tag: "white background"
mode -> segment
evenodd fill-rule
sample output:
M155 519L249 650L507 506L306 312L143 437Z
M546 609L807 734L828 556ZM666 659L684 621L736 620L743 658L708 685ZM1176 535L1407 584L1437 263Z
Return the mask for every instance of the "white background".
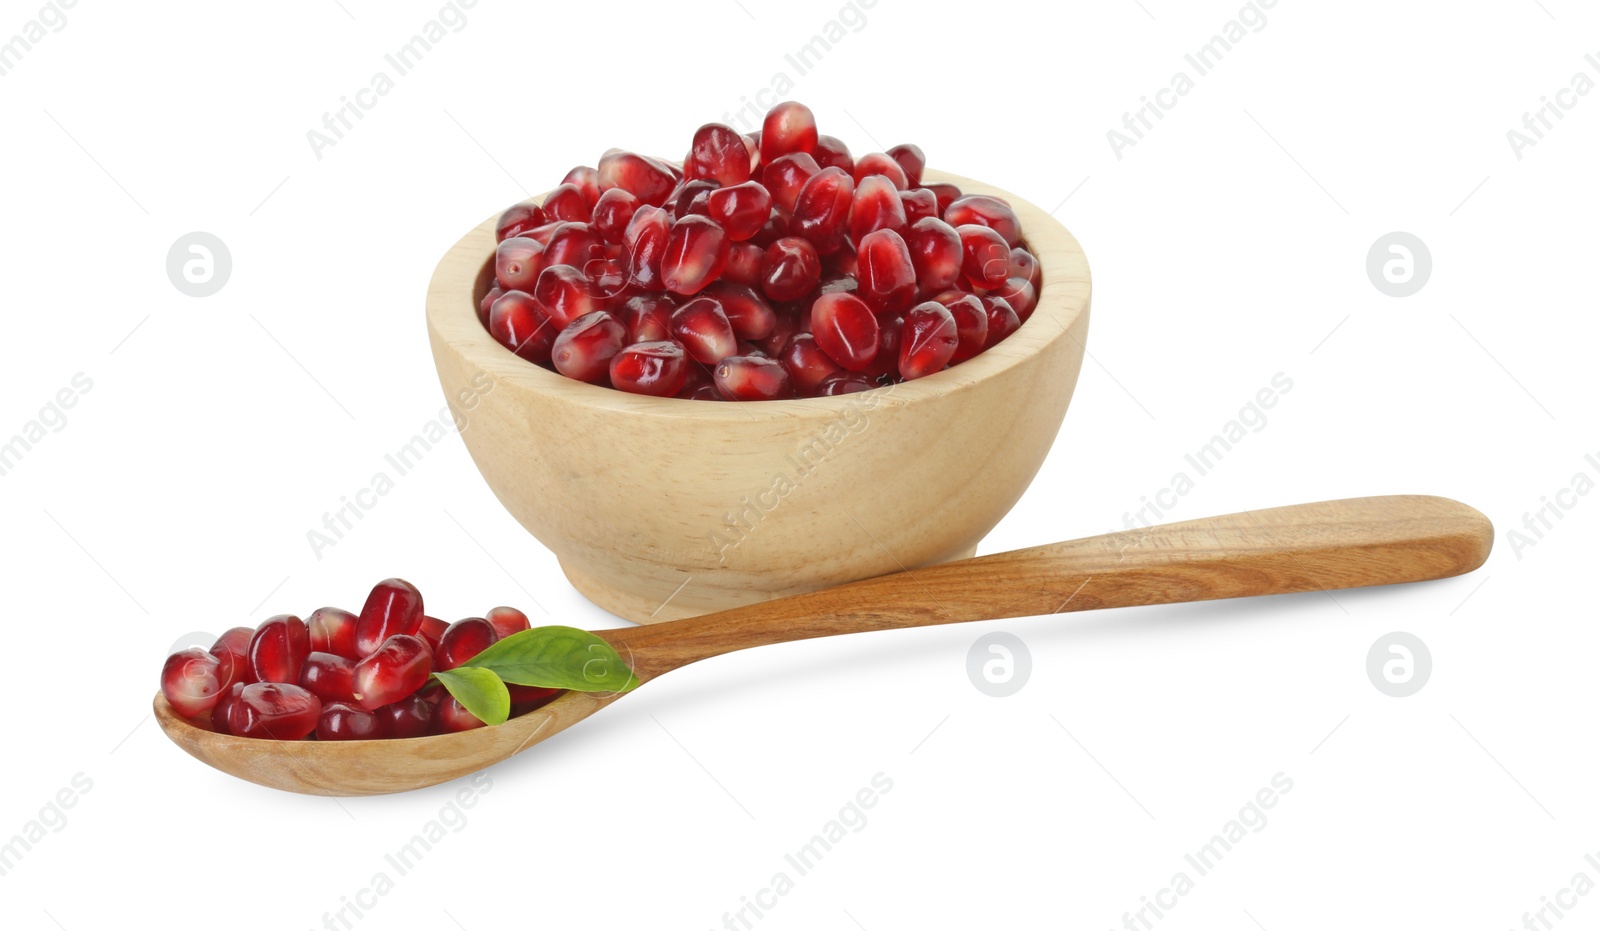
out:
M717 927L878 772L894 780L868 819L755 924L755 928L1118 927L1280 771L1294 786L1253 833L1155 925L1181 928L1509 928L1571 883L1600 845L1594 767L1596 613L1590 596L1600 495L1585 496L1533 547L1507 535L1582 472L1596 479L1594 233L1600 93L1587 96L1519 160L1505 136L1600 53L1600 15L1577 0L1515 0L1469 5L1283 2L1120 160L1105 135L1241 9L1234 0L972 5L882 0L791 91L858 154L915 140L935 167L990 181L1058 214L1086 246L1096 285L1090 353L1058 442L1029 492L980 553L1114 530L1279 371L1294 382L1268 419L1177 504L1171 520L1334 497L1411 492L1459 497L1496 521L1496 552L1477 574L1411 587L975 624L770 648L698 664L490 772L468 818L353 927ZM278 794L211 771L175 749L147 717L161 659L174 639L334 603L355 608L377 578L406 576L446 619L537 599L559 624L617 625L570 590L552 557L498 506L455 437L433 452L344 540L317 559L305 538L443 406L425 339L421 299L435 260L466 228L615 146L677 157L695 127L756 99L841 6L785 0L599 5L483 2L320 160L305 137L440 9L435 0L301 0L280 5L83 3L0 78L6 326L0 348L0 437L10 437L80 371L94 386L0 483L8 683L0 840L25 827L77 773L92 782L66 820L0 878L6 928L104 929L144 912L174 923L312 929L371 884L383 861L451 803L461 785L345 802ZM1433 679L1410 699L1382 696L1365 675L1367 648L1392 629L1417 633L1432 649ZM164 272L168 246L192 229L216 233L232 250L233 277L209 299L180 295ZM1032 651L1033 677L1014 698L986 698L966 678L968 646L996 629L1018 634ZM1393 229L1420 235L1433 253L1432 280L1414 297L1382 296L1364 270L1369 246ZM4 0L0 43L38 13L39 0ZM1600 895L1586 896L1553 927L1594 927Z

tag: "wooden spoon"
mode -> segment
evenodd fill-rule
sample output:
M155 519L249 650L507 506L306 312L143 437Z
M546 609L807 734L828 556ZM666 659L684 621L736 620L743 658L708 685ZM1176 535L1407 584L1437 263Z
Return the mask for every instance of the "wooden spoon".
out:
M1459 575L1481 566L1492 548L1493 528L1484 514L1454 500L1427 496L1391 496L1339 500L1246 512L1052 544L910 570L821 591L652 626L595 631L618 650L643 682L699 660L749 647L849 633L1106 608L1336 589L1435 579ZM568 692L549 704L501 725L424 738L337 742L285 742L218 735L178 716L158 692L154 712L167 736L193 756L224 772L270 787L315 795L356 796L398 792L437 784L480 770L561 731L627 694Z

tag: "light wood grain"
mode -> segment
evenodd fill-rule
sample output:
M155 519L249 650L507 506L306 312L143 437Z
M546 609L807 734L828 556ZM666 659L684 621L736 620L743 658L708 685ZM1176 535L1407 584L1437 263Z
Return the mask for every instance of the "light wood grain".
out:
M1049 214L1008 192L968 179L928 171L929 180L951 180L967 192L1004 196L1018 213L1025 239L1040 259L1043 281L1038 307L1020 330L994 348L948 371L890 388L837 398L731 403L650 398L576 382L520 360L493 341L479 322L474 307L492 277L494 218L475 228L444 256L434 273L427 300L427 325L439 378L448 399L473 398L461 435L479 471L507 510L557 556L569 580L593 602L631 621L651 623L752 603L969 555L1030 484L1056 436L1076 384L1087 339L1091 287L1088 264L1076 239ZM728 529L732 514L739 514L751 530Z
M1483 563L1492 547L1493 529L1484 515L1457 501L1429 496L1394 496L1333 501L1248 512L1066 542L907 571L754 606L645 627L595 631L614 645L644 681L705 658L761 645L851 633L1109 608L1337 589L1444 578L1471 571ZM200 760L243 779L284 790L318 795L370 795L419 788L466 775L558 733L622 696L568 692L542 708L502 725L437 737L361 742L282 742L220 736L177 717L158 693L154 708L161 727L179 746Z

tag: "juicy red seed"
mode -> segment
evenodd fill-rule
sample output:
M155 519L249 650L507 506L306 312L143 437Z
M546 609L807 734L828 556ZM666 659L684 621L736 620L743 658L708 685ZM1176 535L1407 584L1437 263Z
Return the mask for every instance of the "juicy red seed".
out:
M918 221L911 227L907 242L918 282L925 293L948 289L955 285L961 276L964 257L962 240L959 234L952 226L937 218L929 217Z
M839 366L852 371L865 371L877 355L880 347L879 322L869 306L853 294L841 292L820 296L811 307L813 335L817 345Z
M842 248L850 223L855 185L850 175L840 168L826 168L809 179L796 198L791 225L793 232L811 242L820 256L831 254Z
M667 294L644 293L635 295L626 300L616 313L626 329L628 343L670 339L670 316L677 305Z
M562 183L572 185L580 190L586 203L592 207L596 203L601 193L597 170L589 166L575 166L565 176Z
M771 213L772 197L765 187L755 182L746 182L717 189L709 194L707 204L708 215L722 225L731 241L742 242L749 239L761 230Z
M882 175L889 179L897 190L904 190L910 187L906 174L897 161L885 153L871 153L856 160L854 171L855 181L859 184L864 178L874 175Z
M584 270L592 260L608 258L604 243L586 222L563 222L551 235L543 256L543 264L547 267L565 265Z
M808 396L816 393L819 386L826 378L844 371L820 346L812 333L796 333L782 350L778 358L788 373L796 389L800 394Z
M345 657L325 652L312 652L307 658L300 672L298 684L314 694L324 702L353 701L355 663Z
M774 316L774 324L772 330L767 336L753 340L764 353L775 358L779 357L793 335L801 331L799 311L791 304L779 304L773 308Z
M507 684L511 702L511 716L519 716L546 704L552 699L561 693L562 689Z
M310 649L314 652L330 653L353 660L359 658L356 646L356 636L357 616L351 613L334 607L324 607L316 610L306 620L310 641Z
M549 318L551 326L558 329L564 328L577 318L601 309L603 300L595 291L591 283L578 267L562 264L549 266L542 272L532 292L539 309Z
M438 670L453 669L462 665L498 640L498 634L486 618L467 618L451 624L441 639L440 648L435 654L435 665Z
M497 246L495 262L495 278L504 290L530 290L546 263L544 257L546 247L534 239L519 236L506 239Z
M629 283L634 287L650 290L659 290L662 286L662 260L667 247L672 221L666 210L656 207L643 207L635 214L625 232L624 243L629 262Z
M850 216L849 233L852 239L859 243L869 234L881 229L890 229L904 237L908 228L908 218L898 191L888 179L880 175L865 177L856 187Z
M355 664L353 699L364 709L373 710L413 694L427 682L433 661L432 653L426 643L418 637L404 634L398 634L386 639L379 648Z
M432 702L418 695L414 695L378 709L375 715L379 719L382 736L396 739L426 736L432 732L437 709Z
M1009 248L1001 235L991 228L976 224L967 224L956 227L963 249L962 272L976 286L987 289L998 288L1005 282L1009 268Z
M496 282L485 294L478 304L478 314L480 322L486 329L489 325L490 313L493 302L505 293L505 289Z
M726 264L729 250L729 239L721 225L708 216L688 215L672 224L661 266L662 285L668 290L685 295L695 294L722 274Z
M291 684L262 682L245 686L229 704L227 719L228 732L239 737L291 740L300 740L310 735L317 728L322 708L321 701L305 688Z
M909 187L918 187L921 183L922 175L926 165L926 159L923 151L918 145L906 143L891 147L886 154L900 166L904 173Z
M185 717L193 717L214 708L225 691L220 676L220 663L216 656L196 646L171 654L164 663L161 678L161 689L166 699L176 712Z
M708 286L701 294L718 300L737 338L745 340L760 340L770 335L776 325L776 315L769 302L751 287L726 280L719 280Z
M684 175L688 180L708 179L723 187L740 184L749 181L751 165L750 153L743 136L729 126L718 123L710 123L700 127L694 134L689 153L684 163Z
M557 336L551 349L551 360L558 372L575 380L602 383L608 379L611 360L626 344L626 328L608 311L601 310L585 314L573 320Z
M985 348L988 334L988 316L985 306L977 296L966 292L945 291L934 298L946 307L957 325L958 346L951 359L952 364L963 361L976 355Z
M598 187L602 193L606 190L619 187L629 192L646 204L658 207L664 205L677 184L677 180L668 168L657 161L632 153L619 151L608 154L601 158L598 169Z
M814 115L810 109L794 101L785 101L771 108L766 115L761 132L760 145L762 160L770 164L778 158L795 152L810 153L816 147L818 136Z
M917 290L917 277L911 254L904 239L893 230L878 230L862 238L857 250L857 295L875 311L882 313L898 313L909 307L915 298Z
M390 637L399 634L415 634L420 627L424 607L422 596L415 586L403 579L391 578L378 583L371 591L358 617L356 636L357 653L364 657L375 651Z
M830 397L870 390L880 387L877 381L868 375L852 372L842 372L824 379L819 385L815 393L819 397Z
M485 726L485 722L477 718L452 696L448 696L440 702L437 710L434 729L436 733L454 733Z
M548 361L551 348L559 328L549 317L533 295L520 291L509 291L496 301L490 308L489 332L496 341L522 358L537 363Z
M378 739L386 736L382 720L379 715L344 701L323 704L316 731L316 738L321 741Z
M236 683L253 681L249 660L249 646L256 631L247 627L235 627L225 632L213 645L209 651L219 662L219 682L222 692L226 693Z
M1025 322L1031 315L1037 303L1037 295L1033 286L1024 278L1013 277L1008 279L998 288L994 289L993 293L1007 301L1017 313L1019 320Z
M628 269L625 263L619 259L605 258L590 261L584 269L585 277L589 284L590 291L603 306L608 306L610 298L627 291Z
M985 349L992 347L1016 331L1021 325L1020 319L1009 303L995 294L987 294L980 297L987 315L987 333Z
M898 376L898 366L899 350L902 340L905 317L897 314L880 318L880 335L878 352L868 367L867 373L880 378L893 378Z
M419 626L417 636L421 637L429 646L431 650L437 651L440 639L449 625L445 622L432 616L424 616Z
M776 360L764 356L746 355L736 355L725 358L716 366L714 377L717 388L726 396L739 401L773 400L790 396L792 389L788 374L783 366Z
M821 168L837 167L853 175L854 160L847 145L835 137L827 135L819 135L815 146L811 153L814 159Z
M788 235L789 222L787 217L774 207L762 227L749 241L757 245L764 250L774 242Z
M684 348L690 358L703 364L712 365L737 352L737 338L721 304L715 298L701 296L688 302L674 311L671 320L672 335Z
M761 279L762 290L769 299L776 301L796 300L811 293L821 279L821 261L815 248L807 239L786 236L775 241L765 250Z
M924 218L936 218L940 215L936 197L930 190L919 188L897 192L908 224L913 224Z
M821 171L820 165L808 154L796 152L767 163L762 171L762 183L768 190L775 207L787 214L792 213L796 199L807 181Z
M726 280L741 284L754 285L759 281L765 249L751 242L735 242L730 246L728 259L723 276Z
M512 206L502 213L497 222L496 233L497 242L524 234L549 222L546 213L539 204L526 203Z
M678 219L691 214L709 216L708 208L709 194L718 189L714 182L702 179L682 182L675 190L669 201L673 218Z
M229 718L231 707L237 700L248 683L241 681L236 683L223 693L211 711L210 716L212 729L221 734L231 734L229 723Z
M553 220L579 222L587 222L590 218L593 205L587 202L579 188L571 184L564 183L556 188L547 195L543 205L547 216Z
M635 214L642 205L638 198L621 188L612 188L600 196L588 218L591 228L607 243L619 245L623 243L626 231Z
M486 613L485 617L494 628L499 639L503 639L516 633L530 629L531 625L529 619L525 613L513 607L497 606Z
M252 675L257 682L298 683L300 669L310 651L308 630L301 619L292 615L278 615L266 620L257 630L248 649Z
M711 381L685 389L679 394L679 398L693 400L728 401Z
M661 397L671 397L681 391L687 380L690 360L683 347L675 341L668 339L638 342L626 347L613 357L610 364L610 380L613 387L633 393Z
M1009 249L1018 245L1020 238L1020 222L1010 205L1002 199L986 195L966 195L952 202L943 212L944 220L955 227L972 224L988 227L996 231L1006 243L1009 257Z
M923 377L945 369L959 345L959 335L955 320L949 310L941 303L930 300L917 305L907 312L899 351L898 368L900 375L907 380Z
M929 182L922 187L935 195L938 211L941 217L953 202L963 196L961 189L956 185L946 182Z
M1009 262L1009 272L1008 277L1021 277L1031 283L1037 293L1042 281L1042 272L1037 259L1032 253L1020 247L1016 247L1011 250Z

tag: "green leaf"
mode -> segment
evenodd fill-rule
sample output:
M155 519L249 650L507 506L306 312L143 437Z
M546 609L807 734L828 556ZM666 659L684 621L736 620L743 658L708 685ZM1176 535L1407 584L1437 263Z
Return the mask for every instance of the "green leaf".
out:
M491 670L462 666L453 669L438 671L432 674L468 711L488 725L502 724L508 719L510 711L510 695L505 683Z
M631 690L641 683L608 642L587 631L563 626L546 626L516 633L491 645L459 668L474 667L492 671L509 684L594 692L619 692Z

